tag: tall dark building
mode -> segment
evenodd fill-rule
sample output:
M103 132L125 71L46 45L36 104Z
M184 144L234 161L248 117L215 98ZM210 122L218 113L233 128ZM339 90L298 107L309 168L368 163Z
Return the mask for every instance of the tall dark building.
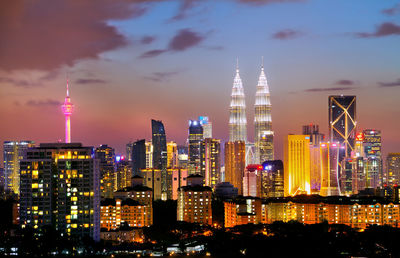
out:
M47 143L27 150L26 157L20 163L20 169L21 173L20 182L20 224L22 227L29 226L39 233L44 226L50 226L57 230L64 235L68 236L81 238L87 236L99 242L100 238L100 203L99 186L100 180L99 175L98 160L94 158L94 152L92 147L84 147L79 143Z
M114 180L116 166L115 168L115 150L107 145L102 145L95 150L95 156L100 162L99 166L100 174L100 192L102 197L107 198L113 198L113 193L115 189Z
M163 122L151 119L152 129L152 134L153 156L153 168L157 169L161 169L161 188L163 193L166 193L168 188L167 183L167 151L166 136L164 127Z
M263 170L261 174L262 175L261 180L261 198L278 197L284 197L284 173L283 162L280 160L273 160L271 161L266 161L262 163Z
M189 120L189 132L188 141L189 145L188 152L188 169L189 175L198 174L202 173L201 172L201 154L200 156L201 148L201 143L203 139L203 128L200 122L200 121L193 120Z
M301 128L303 128L303 135L310 135L310 144L314 145L315 146L319 146L319 143L323 141L324 139L324 134L321 134L319 131L319 126L314 124L309 124L311 125L305 125Z
M142 176L141 173L141 169L145 169L146 167L146 141L147 140L143 139L137 141L133 143L132 148L132 164L133 176Z
M351 153L354 149L356 130L356 96L346 96L340 95L338 96L329 96L329 139L331 143L335 143L339 142L344 148L344 152L339 155L340 161L345 157L350 157Z

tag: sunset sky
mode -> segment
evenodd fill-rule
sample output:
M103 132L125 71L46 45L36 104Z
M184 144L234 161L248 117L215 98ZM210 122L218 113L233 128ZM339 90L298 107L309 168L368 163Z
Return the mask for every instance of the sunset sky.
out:
M254 98L262 57L271 93L273 129L275 133L276 158L283 158L283 139L289 133L300 134L302 125L313 123L319 125L322 132L326 134L328 126L328 95L357 95L357 118L359 130L370 128L382 130L384 153L400 151L400 1L340 0L335 1L311 0L192 0L181 1L141 0L12 0L0 2L0 140L33 140L37 142L54 142L64 138L64 118L60 106L65 97L67 75L70 83L71 100L76 107L71 119L72 129L72 141L94 146L107 144L115 148L119 154L125 154L125 144L133 140L151 137L151 119L163 120L168 139L184 145L188 132L188 119L194 119L201 115L208 115L213 124L213 134L224 141L228 139L229 103L237 57L246 96L248 124L248 140L253 141Z

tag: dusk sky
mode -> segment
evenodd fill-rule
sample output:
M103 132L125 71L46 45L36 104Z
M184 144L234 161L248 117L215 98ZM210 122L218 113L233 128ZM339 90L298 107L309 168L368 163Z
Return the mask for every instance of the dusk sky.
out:
M310 0L201 0L172 1L142 0L43 0L39 1L3 0L0 5L0 140L32 140L36 142L55 142L64 138L64 117L60 107L66 95L66 77L69 76L71 99L76 108L71 118L72 141L92 146L107 144L115 148L119 154L125 154L125 144L136 139L151 138L151 119L163 120L168 139L183 145L187 140L188 120L206 114L213 123L213 137L228 141L229 104L237 57L246 97L248 125L248 140L253 141L254 98L262 57L271 93L273 129L275 133L276 158L283 159L283 139L289 133L300 134L302 125L313 123L319 125L322 132L328 134L328 95L357 95L357 111L358 131L369 128L382 130L384 154L400 151L400 2L388 0L338 0L334 1Z

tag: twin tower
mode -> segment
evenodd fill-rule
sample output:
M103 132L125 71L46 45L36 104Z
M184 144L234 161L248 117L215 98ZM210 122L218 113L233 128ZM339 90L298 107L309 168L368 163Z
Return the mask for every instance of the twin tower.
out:
M264 70L264 66L262 65L257 87L255 102L254 106L255 110L254 125L255 129L254 142L254 156L251 161L246 160L246 163L253 163L260 164L267 160L273 160L274 156L273 137L274 133L272 128L270 93L266 76ZM246 142L246 150L253 145L247 141L247 126L246 111L245 98L243 86L239 73L239 68L237 64L236 73L234 80L231 97L229 127L229 142L242 141Z

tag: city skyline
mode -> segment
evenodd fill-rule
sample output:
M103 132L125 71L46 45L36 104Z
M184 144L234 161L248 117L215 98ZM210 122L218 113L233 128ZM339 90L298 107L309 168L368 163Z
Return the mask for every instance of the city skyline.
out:
M300 134L302 125L311 123L319 125L321 132L328 136L328 95L357 95L357 132L370 128L382 131L382 150L384 158L388 152L398 152L400 122L392 119L400 114L396 98L400 87L398 71L400 64L398 53L399 37L399 15L394 2L378 3L370 1L364 4L359 1L320 4L314 1L290 1L283 3L276 1L223 1L216 3L193 1L172 1L143 4L135 0L132 8L124 12L118 6L114 11L106 11L98 7L102 14L91 18L100 22L105 30L81 39L73 36L83 31L68 32L70 46L58 45L65 53L60 57L51 57L53 49L35 61L35 53L41 49L32 47L32 52L24 58L10 50L13 41L24 39L17 29L12 35L8 29L15 29L18 22L27 32L27 39L35 32L29 24L42 25L47 19L22 18L23 13L19 6L2 3L6 12L5 27L0 32L9 36L9 41L0 47L0 53L5 56L0 63L0 115L6 123L0 125L1 140L31 140L37 143L63 141L65 121L60 106L65 96L66 74L69 74L71 95L76 109L71 119L72 142L82 142L86 147L107 144L125 155L125 144L136 139L151 139L151 119L160 120L164 123L167 139L184 144L188 136L187 121L206 114L213 124L215 138L228 141L229 104L236 57L240 62L240 73L246 98L247 121L254 121L253 106L260 66L260 57L264 55L264 65L271 93L273 129L275 133L274 142L276 159L283 159L283 140L289 133ZM80 8L70 3L55 21L56 26L47 25L44 30L64 32L63 21L76 10L81 11L72 17L78 17L85 8L94 7L85 0ZM90 53L85 53L82 44L103 42L105 46L92 49ZM254 142L254 124L247 123L248 141ZM60 6L43 0L49 9L61 11ZM25 12L35 14L39 11L27 4ZM290 17L299 11L302 18L295 22ZM71 53L69 47L81 50L81 54ZM364 15L352 16L353 11L361 11ZM255 25L254 30L246 31L247 25ZM215 17L216 13L222 11L222 17ZM80 22L91 23L82 17ZM232 16L238 19L222 20ZM15 54L14 59L9 58L9 54ZM272 22L279 17L280 23ZM332 16L325 16L330 10ZM142 26L151 21L151 25ZM158 26L166 29L161 31Z

